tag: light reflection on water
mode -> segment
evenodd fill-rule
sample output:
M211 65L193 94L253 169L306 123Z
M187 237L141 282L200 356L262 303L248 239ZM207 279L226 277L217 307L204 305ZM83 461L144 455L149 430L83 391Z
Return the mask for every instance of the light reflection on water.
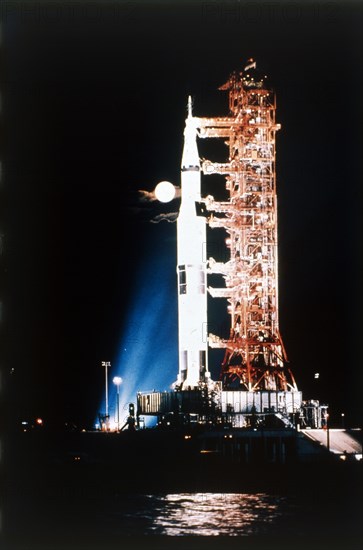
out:
M137 511L127 515L144 528L144 534L153 534L171 536L197 535L202 536L240 536L268 534L277 528L277 520L285 514L288 506L285 498L261 493L257 494L183 493L178 494L156 495L146 495L143 505Z
M154 528L163 534L172 536L181 535L202 535L206 536L251 534L257 530L261 533L262 526L272 522L279 515L278 504L267 495L259 494L254 495L234 494L195 493L197 494L168 494L165 498L159 514L154 521Z

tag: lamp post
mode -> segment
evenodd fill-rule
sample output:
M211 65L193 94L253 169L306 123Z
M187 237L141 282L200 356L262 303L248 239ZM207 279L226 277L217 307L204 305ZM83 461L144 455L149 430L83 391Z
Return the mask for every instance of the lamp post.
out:
M342 429L346 428L345 427L345 413L341 413L341 421Z
M117 431L119 431L119 416L120 392L120 386L122 382L122 378L117 376L113 378L113 382L116 386L117 392L117 404L116 402L117 410Z
M105 367L105 410L106 420L106 424L107 430L109 425L108 419L109 417L108 409L109 411L108 402L108 368L111 367L111 363L103 361L101 366Z

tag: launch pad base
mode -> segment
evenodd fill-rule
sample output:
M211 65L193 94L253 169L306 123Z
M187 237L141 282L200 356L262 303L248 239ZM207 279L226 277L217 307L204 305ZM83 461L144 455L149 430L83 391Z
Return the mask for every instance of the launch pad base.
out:
M137 416L156 416L160 425L187 425L192 423L207 424L215 426L224 425L237 428L254 427L260 426L294 428L303 427L319 428L323 427L326 421L326 406L320 405L318 401L303 402L301 391L254 391L222 390L217 385L217 390L205 387L189 390L155 392L140 392L137 396Z

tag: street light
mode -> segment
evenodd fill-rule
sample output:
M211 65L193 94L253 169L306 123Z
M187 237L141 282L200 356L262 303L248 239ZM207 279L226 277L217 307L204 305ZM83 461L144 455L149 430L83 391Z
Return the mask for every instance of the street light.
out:
M108 420L109 416L108 411L108 368L111 367L111 363L109 362L102 361L102 366L105 367L105 403L106 423L106 427L108 428L109 423Z
M116 386L117 390L117 431L119 431L119 410L120 392L120 386L122 382L122 378L117 376L113 378L113 382Z

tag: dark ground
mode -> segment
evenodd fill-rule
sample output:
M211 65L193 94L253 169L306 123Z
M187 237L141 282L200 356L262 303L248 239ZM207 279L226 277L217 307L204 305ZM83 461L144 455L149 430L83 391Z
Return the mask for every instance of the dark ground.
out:
M341 544L346 549L359 548L362 541L361 463L343 463L298 465L294 464L272 467L238 467L221 462L206 462L199 456L194 457L178 433L149 431L117 434L95 433L50 433L40 430L38 432L20 433L7 442L13 453L5 457L6 474L3 498L3 549L76 549L85 548L98 550L118 548L170 548L170 537L143 536L144 523L137 521L139 501L145 494L217 492L282 494L291 499L292 507L285 534L283 524L280 532L267 541L260 537L243 537L243 548L287 548L304 546L335 549ZM204 538L177 537L175 544L181 548L204 548L207 544ZM233 537L227 539L222 547L240 548L239 543ZM221 539L207 536L212 548L220 547ZM125 514L134 511L135 521L125 520ZM295 528L299 536L298 540L292 540Z

